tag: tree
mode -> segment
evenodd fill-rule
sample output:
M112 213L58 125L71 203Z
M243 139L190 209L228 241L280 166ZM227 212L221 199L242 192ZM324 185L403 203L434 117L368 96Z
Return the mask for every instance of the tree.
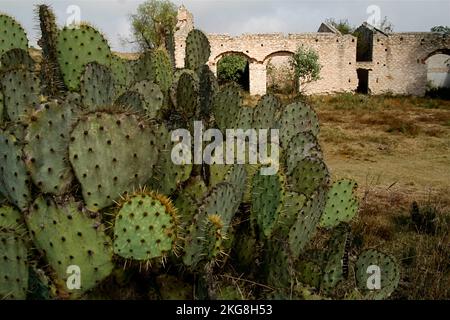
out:
M223 57L219 60L217 67L217 71L218 79L219 83L235 82L239 84L243 85L242 80L244 74L246 70L247 64L247 59L240 55L235 54L231 54Z
M446 26L435 26L431 28L431 32L434 32L446 34L450 34L450 27Z
M296 78L299 82L300 87L300 91L303 91L305 85L311 82L316 81L320 79L320 72L322 67L319 63L319 55L314 49L310 48L305 48L304 46L300 46L291 58L290 63L294 70Z
M324 21L334 27L343 34L351 34L354 30L355 28L352 26L350 24L348 20L349 19L341 19L338 21L334 18L329 18Z
M172 35L177 23L177 7L170 0L148 0L137 7L137 13L130 15L130 20L132 28L133 38L129 42L137 45L143 51L166 45L168 38Z
M385 16L381 22L380 22L378 26L375 26L379 29L387 33L391 33L394 31L394 27L392 23L388 20L387 16Z

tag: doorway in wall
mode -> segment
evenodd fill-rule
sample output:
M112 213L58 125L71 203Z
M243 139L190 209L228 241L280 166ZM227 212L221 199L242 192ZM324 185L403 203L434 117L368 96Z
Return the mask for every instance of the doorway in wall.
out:
M367 69L363 69L359 68L361 69L357 69L358 82L357 93L366 94L370 93L369 92L369 70Z

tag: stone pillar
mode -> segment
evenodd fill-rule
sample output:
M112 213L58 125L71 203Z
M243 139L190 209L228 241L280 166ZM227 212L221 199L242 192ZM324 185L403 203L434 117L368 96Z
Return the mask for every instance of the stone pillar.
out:
M260 62L252 61L249 66L249 77L250 85L249 83L250 91L250 95L264 95L266 92L266 81L267 77L266 66L265 64Z

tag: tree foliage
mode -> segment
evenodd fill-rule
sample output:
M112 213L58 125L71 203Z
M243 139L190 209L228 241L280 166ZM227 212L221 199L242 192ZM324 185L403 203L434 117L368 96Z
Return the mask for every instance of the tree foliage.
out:
M348 19L343 19L337 20L334 18L329 18L324 21L334 27L343 34L350 34L356 29L349 23Z
M225 56L220 59L218 63L217 70L218 79L220 83L233 82L240 83L241 79L244 74L246 70L247 64L247 59L240 55L235 54L231 54Z
M132 28L133 40L129 42L136 44L142 51L155 48L166 45L167 39L173 32L176 26L177 20L177 7L170 0L148 0L138 6L136 13L130 16L130 20Z
M431 28L431 32L434 32L446 34L450 34L450 27L446 26L445 26L439 25L441 26L435 26Z
M319 63L319 56L317 52L311 48L305 48L304 46L300 46L291 58L290 63L294 70L296 77L299 81L300 86L302 87L306 84L320 79L320 72L322 67Z

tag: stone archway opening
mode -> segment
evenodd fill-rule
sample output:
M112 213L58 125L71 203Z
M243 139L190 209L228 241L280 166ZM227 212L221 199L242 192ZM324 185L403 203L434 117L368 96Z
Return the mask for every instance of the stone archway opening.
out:
M250 89L250 72L249 68L250 64L250 60L248 56L239 52L228 52L221 55L218 59L216 64L217 66L217 76L219 85L223 85L227 83L233 82L239 85L243 90L248 92Z
M293 55L293 52L283 51L279 51L271 54L265 58L266 71L267 75L266 82L266 89L268 93L283 94L294 94L298 93L298 81L295 76L295 71L290 62Z
M443 49L441 50L437 50L428 55L424 62L427 67L427 90L426 95L433 97L441 98L450 99L450 49Z

